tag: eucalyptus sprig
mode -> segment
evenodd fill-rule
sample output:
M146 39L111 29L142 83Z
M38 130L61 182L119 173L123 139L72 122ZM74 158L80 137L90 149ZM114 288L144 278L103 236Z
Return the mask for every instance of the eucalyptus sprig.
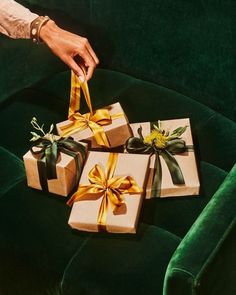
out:
M31 126L32 124L33 128L41 132L43 134L41 135L37 134L39 133L33 132L29 132L34 136L29 140L32 141L36 141L41 138L47 139L51 141L52 143L55 139L53 134L52 133L54 126L52 123L49 130L49 132L45 133L44 128L43 130L44 124L43 124L40 126L37 121L36 117L33 117L31 121Z

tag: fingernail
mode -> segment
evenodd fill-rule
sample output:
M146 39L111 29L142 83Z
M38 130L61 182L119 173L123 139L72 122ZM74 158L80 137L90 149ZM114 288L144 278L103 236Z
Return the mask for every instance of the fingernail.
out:
M79 76L79 79L81 83L84 83L84 76Z

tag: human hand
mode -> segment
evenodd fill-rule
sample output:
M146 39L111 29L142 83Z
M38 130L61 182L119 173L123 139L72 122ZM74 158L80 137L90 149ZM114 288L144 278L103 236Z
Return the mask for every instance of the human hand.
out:
M73 70L75 74L79 76L79 78L83 83L84 79L89 80L92 76L95 68L99 62L99 61L88 40L85 38L62 29L56 25L54 21L50 20L40 29L40 37L47 45L52 51L56 55L66 64ZM75 60L76 56L80 56L83 62L86 69L86 77L84 77L84 73L79 65Z

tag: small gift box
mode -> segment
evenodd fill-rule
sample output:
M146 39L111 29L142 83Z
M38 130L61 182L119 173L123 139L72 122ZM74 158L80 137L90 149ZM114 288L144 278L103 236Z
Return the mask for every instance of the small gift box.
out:
M73 228L85 231L91 231L95 232L104 230L108 232L119 233L135 233L142 201L143 197L143 189L145 189L145 185L147 169L149 165L149 155L134 155L91 151L90 152L82 173L79 186L77 191L68 202L69 206L73 204L68 224Z
M56 124L57 128L58 134L62 136L72 136L76 140L85 140L91 142L91 148L106 147L116 147L124 144L125 142L132 134L128 124L128 121L122 108L118 102L103 108L93 111L88 87L87 82L81 83L76 75L72 71L71 76L71 84L70 105L69 109L68 120ZM83 114L79 114L81 89L82 89L85 99L89 109L89 113Z
M34 117L31 122L34 127L44 133L41 137L34 132L31 132L33 135L32 141L34 142L31 148L23 157L26 173L28 186L37 189L63 196L67 196L78 183L87 152L87 144L76 142L71 138L61 138L52 134L51 133L53 126L51 124L51 129L49 133L45 134L43 130L37 123L36 119Z
M192 195L198 195L200 186L197 169L189 118L184 119L168 120L165 121L137 123L130 124L134 136L129 139L126 144L126 151L130 153L139 153L150 154L150 165L149 174L146 191L146 198L159 197L170 197Z

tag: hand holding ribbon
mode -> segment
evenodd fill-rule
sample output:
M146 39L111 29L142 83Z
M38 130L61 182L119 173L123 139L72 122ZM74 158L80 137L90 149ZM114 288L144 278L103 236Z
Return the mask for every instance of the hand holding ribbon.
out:
M98 144L103 146L110 147L109 142L102 126L108 125L112 123L112 119L115 119L123 115L122 113L117 114L114 116L110 116L108 109L100 109L93 112L92 105L88 85L86 80L82 83L72 70L71 75L71 85L70 102L69 109L68 118L71 122L61 128L63 132L61 136L68 136L74 133L74 132L81 131L89 127L94 134L95 139ZM87 105L89 109L89 113L83 115L79 113L81 97L81 89L82 89ZM81 65L82 70L85 71L84 67Z

